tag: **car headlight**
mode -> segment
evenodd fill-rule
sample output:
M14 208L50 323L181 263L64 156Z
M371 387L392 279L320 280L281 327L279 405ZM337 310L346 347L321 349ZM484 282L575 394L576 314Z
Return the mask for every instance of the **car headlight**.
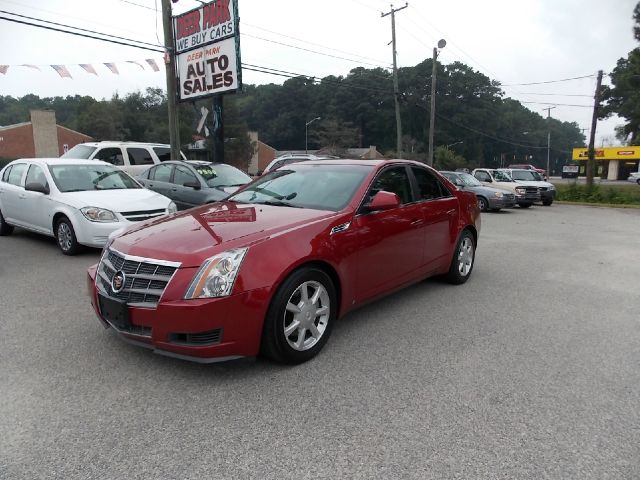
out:
M503 193L501 192L496 192L498 191L494 192L494 197L498 198L502 198L503 197Z
M80 209L82 213L89 221L96 222L106 223L111 222L118 222L117 218L113 212L109 210L97 207L85 207Z
M522 187L516 187L516 189L515 189L518 194L522 194L526 193L526 188Z
M167 207L167 213L169 214L177 212L177 210L178 210L176 205L172 200Z
M554 185L552 184L551 183L548 187L548 190L554 190L556 189Z
M185 294L185 299L208 298L212 298L228 296L231 292L242 262L247 252L248 248L241 248L226 251L209 258L204 262L191 282Z

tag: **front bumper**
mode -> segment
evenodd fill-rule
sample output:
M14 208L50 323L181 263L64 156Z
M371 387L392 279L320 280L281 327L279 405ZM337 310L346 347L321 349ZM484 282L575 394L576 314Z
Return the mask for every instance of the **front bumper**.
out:
M111 328L129 342L152 349L156 353L203 363L215 362L250 356L256 356L259 351L263 322L269 301L270 289L266 287L222 298L208 299L160 301L155 308L134 307L128 306L128 324L124 325L107 320L101 312L97 287L95 281L97 265L93 265L87 272L87 286L92 306L101 324L106 328ZM177 285L185 283L176 274ZM192 271L184 272L190 279Z
M557 190L544 190L540 192L541 201L546 201L550 200L552 201L555 199L556 191Z
M492 209L511 208L515 206L516 202L514 196L508 197L504 196L500 198L494 197L490 197L488 201L489 203L489 208Z

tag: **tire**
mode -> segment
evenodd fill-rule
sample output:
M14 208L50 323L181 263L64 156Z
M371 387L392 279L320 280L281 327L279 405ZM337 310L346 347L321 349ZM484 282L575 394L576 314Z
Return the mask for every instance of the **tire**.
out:
M0 236L5 236L9 235L14 232L14 227L6 223L1 211L0 212Z
M553 202L553 200L551 199L549 200L545 200L542 202L544 206L551 206Z
M640 184L640 180L639 178L636 182L639 186Z
M74 229L70 221L67 217L63 217L56 223L55 232L55 236L57 243L63 254L71 256L77 254L80 248L80 244L77 241Z
M532 206L532 203L519 203L520 208L528 208Z
M483 197L479 196L478 195L477 200L478 206L482 213L488 211L489 207L489 205L487 199Z
M261 353L267 357L278 362L290 364L298 364L311 359L322 349L329 337L336 317L337 305L337 297L334 285L329 276L319 269L306 267L293 272L280 286L269 307L265 321L262 338Z
M496 213L501 211L501 208L495 208L491 209L492 212L496 212Z
M457 285L465 283L471 274L475 261L475 244L473 234L468 230L464 230L460 236L454 252L449 271L445 278L449 283Z

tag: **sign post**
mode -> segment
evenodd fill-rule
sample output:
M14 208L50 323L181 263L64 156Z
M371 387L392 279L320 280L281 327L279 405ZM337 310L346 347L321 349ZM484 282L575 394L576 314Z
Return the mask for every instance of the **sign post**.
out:
M234 93L242 87L241 73L238 0L213 0L174 18L177 86L178 100L182 102L192 101L213 97L213 118L214 160L221 163L224 159L223 94Z

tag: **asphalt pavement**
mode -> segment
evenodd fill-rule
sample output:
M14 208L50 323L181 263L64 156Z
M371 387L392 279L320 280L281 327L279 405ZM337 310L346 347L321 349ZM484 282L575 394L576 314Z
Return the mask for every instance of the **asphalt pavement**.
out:
M72 258L62 256L53 240L20 231L0 239L0 479L449 479L503 478L560 479L640 479L640 210L554 205L484 214L476 264L469 283L456 287L430 279L356 311L339 322L323 352L310 362L289 368L260 359L205 366L168 358L122 342L97 323L85 292L85 269L99 258L96 249Z

